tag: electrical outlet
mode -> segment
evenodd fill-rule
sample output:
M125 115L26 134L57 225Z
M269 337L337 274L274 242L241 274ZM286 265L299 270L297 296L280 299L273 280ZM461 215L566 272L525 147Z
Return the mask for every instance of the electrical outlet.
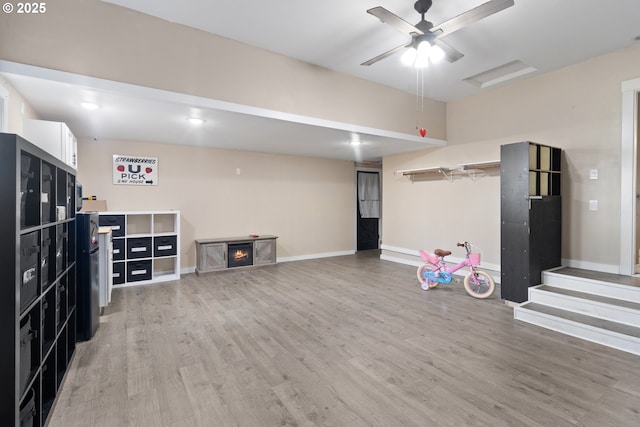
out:
M589 210L592 211L597 211L598 209L598 200L589 200Z
M597 180L598 178L598 169L590 169L589 172L589 179L592 180Z

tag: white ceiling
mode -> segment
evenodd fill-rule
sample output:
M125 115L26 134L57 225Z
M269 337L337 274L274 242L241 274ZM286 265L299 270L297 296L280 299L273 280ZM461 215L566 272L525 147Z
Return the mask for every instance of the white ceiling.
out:
M43 70L0 61L0 71L33 106L44 119L67 122L77 137L153 141L336 158L362 161L375 160L392 153L412 151L444 143L415 135L398 134L230 104ZM371 7L382 6L414 25L420 20L411 0L324 0L320 1L286 0L253 1L223 0L185 0L178 2L160 2L156 0L102 0L295 58L416 94L416 72L402 66L398 54L367 67L361 63L387 50L409 41L409 38L365 12ZM636 43L639 35L640 0L515 0L515 5L441 39L466 56L454 63L443 62L431 66L424 72L424 96L447 102L486 90L464 81L468 77L517 60L535 72L517 78L524 78L556 69ZM481 4L487 0L434 0L426 18L436 25ZM74 100L85 99L88 92L105 108L93 112L81 111ZM207 120L199 129L190 128L184 119L193 109ZM362 145L354 148L347 143L354 132L361 134Z

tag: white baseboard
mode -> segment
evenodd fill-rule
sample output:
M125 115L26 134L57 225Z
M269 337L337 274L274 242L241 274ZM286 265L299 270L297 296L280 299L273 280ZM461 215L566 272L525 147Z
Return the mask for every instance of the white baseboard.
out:
M422 263L422 261L418 260L410 260L402 258L395 257L383 254L381 254L379 259L383 260L412 266L419 267Z
M312 254L296 256L288 257L281 257L277 258L277 263L286 262L297 261L314 259L331 257L340 256L351 255L355 254L355 250L350 250L348 251L332 252ZM181 268L181 274L186 274L195 273L197 267L192 267Z
M311 254L297 256L285 257L278 257L276 262L286 262L306 260L314 259L331 257L340 256L351 255L355 254L355 250L350 250L346 251L331 252Z
M384 260L410 265L417 266L421 265L423 263L419 255L419 251L410 249L386 245L382 244L381 249L383 250L400 254L413 256L416 259L408 259L399 257L395 257L391 254L382 254L380 258ZM493 277L499 280L500 276L500 265L489 263L482 261L481 266L482 270L487 270L491 272ZM448 256L445 260L449 263L457 264L463 261L463 257Z
M381 246L381 250L385 250L398 253L419 257L419 251L417 250L408 249L400 247L393 246L382 244Z
M180 270L181 275L188 274L190 274L195 273L196 269L195 265L194 267L190 267L182 268Z

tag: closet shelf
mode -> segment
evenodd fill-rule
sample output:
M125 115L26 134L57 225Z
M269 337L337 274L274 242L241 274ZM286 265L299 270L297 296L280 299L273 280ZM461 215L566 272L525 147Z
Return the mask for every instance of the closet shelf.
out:
M500 166L500 160L495 160L493 161L475 162L471 163L467 163L458 165L458 169L466 171L471 170L480 170L485 169L496 168Z
M441 174L445 176L448 180L452 181L452 173L453 169L446 167L432 167L428 168L424 168L405 170L401 170L394 172L401 175L409 177L413 181L415 176L424 176L428 175Z
M442 174L447 180L452 181L455 174L460 173L467 173L474 181L476 178L476 173L482 171L500 166L500 160L494 160L492 161L477 162L461 164L454 168L444 167L443 166L424 168L401 170L395 171L395 174L401 174L408 177L414 182L415 177L427 177L430 175L435 175Z
M478 172L483 172L489 169L498 168L500 167L500 160L495 160L491 161L468 163L458 165L458 169L468 174L470 178L474 181L476 180Z

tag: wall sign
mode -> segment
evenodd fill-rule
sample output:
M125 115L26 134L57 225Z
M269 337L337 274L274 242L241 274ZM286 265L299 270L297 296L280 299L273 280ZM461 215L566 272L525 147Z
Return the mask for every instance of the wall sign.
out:
M157 185L158 181L158 159L153 157L147 157L123 155L113 155L113 184L126 185Z

